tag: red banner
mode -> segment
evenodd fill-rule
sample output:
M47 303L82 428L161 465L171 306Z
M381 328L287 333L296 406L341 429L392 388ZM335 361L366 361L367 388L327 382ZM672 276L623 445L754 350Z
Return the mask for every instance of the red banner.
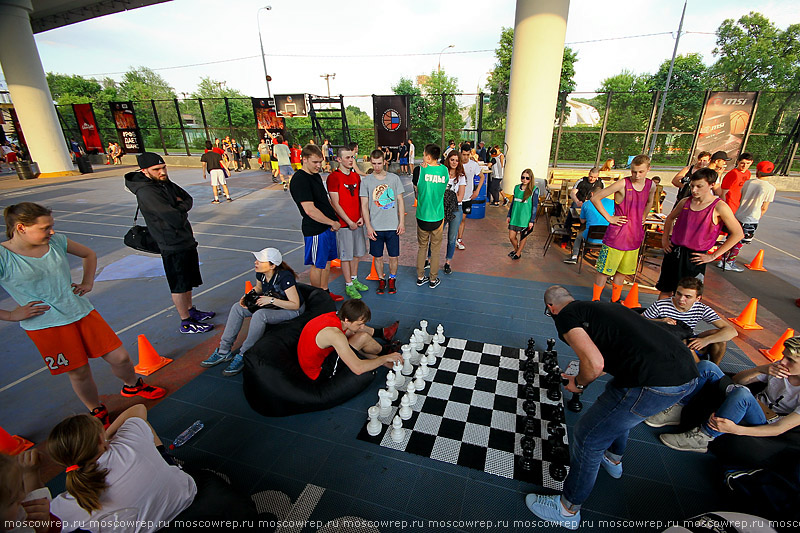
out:
M84 104L72 104L73 110L85 147L87 153L106 153L99 135L93 109L91 104L86 103Z

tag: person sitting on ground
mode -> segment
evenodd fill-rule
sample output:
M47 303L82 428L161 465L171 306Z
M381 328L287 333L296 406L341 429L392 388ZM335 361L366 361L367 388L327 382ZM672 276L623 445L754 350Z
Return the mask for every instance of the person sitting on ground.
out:
M588 243L595 244L601 244L603 239L588 239L589 228L598 226L607 227L610 223L599 212L591 200L594 195L603 189L601 180L597 180L589 191L582 205L580 213L580 222L585 225L584 231L578 234L574 243L571 256L562 262L569 264L576 264L583 240L586 238ZM614 199L610 197L602 198L602 203L609 214L614 208Z
M391 342L384 347L374 338L376 334L380 337L391 339L396 331L397 323L380 331L365 325L371 319L371 311L363 300L350 299L344 302L338 312L331 312L318 316L307 323L301 333L298 345L298 360L301 368L308 378L317 382L327 379L340 379L349 372L358 375L374 370L383 365L391 368L395 361L402 363L402 357L396 350L400 345ZM339 365L340 358L343 364Z
M704 288L703 282L694 277L687 277L680 280L673 296L669 298L658 300L649 306L643 313L644 317L653 320L661 321L671 325L679 325L685 329L685 341L693 353L697 363L702 359L708 359L715 364L719 365L726 352L727 342L738 335L736 330L729 322L722 318L710 307L700 302ZM699 321L703 321L715 327L695 335L694 329Z
M245 296L232 305L222 337L219 345L209 357L200 363L202 367L212 367L221 363L230 361L230 365L221 373L226 376L232 376L241 372L244 365L244 355L263 336L266 325L284 322L300 315L306 309L303 299L296 287L296 275L292 268L282 259L282 254L275 248L266 248L258 252L252 252L255 257L256 284L254 288L256 294L261 295L256 302L259 308L252 313L245 304ZM247 336L239 350L231 351L246 317L252 317Z
M672 449L705 453L710 442L724 433L758 437L778 436L800 425L800 337L794 337L784 342L784 357L780 360L740 372L733 376L734 386L729 386L726 397L721 406L701 425L683 433L659 435L660 440ZM701 375L694 392L681 400L678 404L648 419L646 423L653 427L659 427L679 424L683 407L706 383L717 383L725 374L713 363L703 360L697 365ZM757 383L766 383L764 390L754 395L745 385Z
M39 474L38 450L32 449L22 452L17 458L0 453L0 519L1 531L12 533L56 533L62 530L61 523L58 518L50 513L50 491L44 485Z
M97 532L100 524L97 519L106 513L125 508L137 509L139 525L137 532L155 531L172 519L189 520L208 517L210 512L223 514L228 519L252 519L255 513L244 499L237 505L237 497L226 497L230 487L211 471L192 471L191 475L173 464L168 463L162 443L147 420L147 409L140 403L124 411L106 431L95 418L85 415L77 415L67 418L54 427L47 440L47 451L56 463L66 468L66 491L52 500L50 509L53 514L76 528Z
M515 185L513 193L513 200L510 204L507 216L507 221L509 233L509 239L512 245L512 251L507 255L513 260L519 260L528 236L532 233L538 208L539 190L533 183L533 170L525 169L521 175L521 184Z

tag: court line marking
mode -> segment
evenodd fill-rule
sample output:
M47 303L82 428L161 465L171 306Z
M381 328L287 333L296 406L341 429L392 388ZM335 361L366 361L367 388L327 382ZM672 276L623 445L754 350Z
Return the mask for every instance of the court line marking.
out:
M759 240L761 239L755 239L754 237L753 241L761 243L767 246L785 254L799 261L800 261L800 257L794 255L765 241Z
M120 236L114 236L94 234L78 232L66 230L60 230L61 233L68 234L114 239L120 239ZM198 244L198 248L203 248L229 251L247 253L252 253L252 250L246 250L223 247L213 246ZM301 244L296 241L281 241L296 244ZM302 244L298 247L291 251L293 251L303 246ZM272 240L278 240L277 238Z
M165 313L176 307L171 305L136 322L118 331L115 331L115 334L120 335L141 324ZM0 393L10 389L15 386L33 377L46 370L48 367L43 367L26 375L7 385L0 388ZM251 272L252 268L243 272L217 284L193 296L201 296ZM302 244L285 253L291 253L303 247Z

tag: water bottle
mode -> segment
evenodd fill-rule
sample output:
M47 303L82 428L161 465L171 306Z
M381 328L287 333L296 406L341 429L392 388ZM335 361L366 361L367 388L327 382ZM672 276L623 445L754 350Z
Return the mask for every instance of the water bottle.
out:
M198 420L184 431L174 440L169 449L172 450L183 445L201 430L204 426L203 421Z

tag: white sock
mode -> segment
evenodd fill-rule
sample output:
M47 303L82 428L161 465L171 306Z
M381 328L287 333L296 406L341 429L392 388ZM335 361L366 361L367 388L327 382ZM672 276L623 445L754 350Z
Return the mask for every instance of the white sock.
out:
M350 282L346 282L346 286L353 286L353 282L351 280Z

